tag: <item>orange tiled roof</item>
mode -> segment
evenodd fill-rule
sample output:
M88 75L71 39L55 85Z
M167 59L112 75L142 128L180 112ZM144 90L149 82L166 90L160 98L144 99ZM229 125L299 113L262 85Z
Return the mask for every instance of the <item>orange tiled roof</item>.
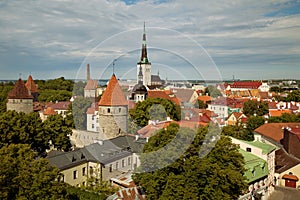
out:
M30 91L32 93L37 93L38 91L36 84L35 84L33 79L31 75L30 74L25 85L29 92Z
M57 114L54 110L53 108L49 107L47 107L43 114L46 115L53 115Z
M8 97L10 99L33 99L33 96L29 94L29 93L24 83L21 79L21 77L15 84L14 88L9 92Z
M298 181L299 179L297 176L288 174L286 174L282 176L282 179L286 179Z
M161 90L148 90L148 98L161 98L170 100L174 103L178 105L180 105L180 100L178 98L174 97L171 97L167 94L172 94L170 90L165 90L167 91Z
M210 96L200 96L196 99L203 101L205 104L207 101L211 101L212 100Z
M102 106L123 106L128 105L128 103L122 91L115 75L113 74L108 84L106 89L103 94L99 102L99 105Z
M269 115L272 117L278 117L285 113L291 113L291 110L287 109L283 109L285 110L269 110Z

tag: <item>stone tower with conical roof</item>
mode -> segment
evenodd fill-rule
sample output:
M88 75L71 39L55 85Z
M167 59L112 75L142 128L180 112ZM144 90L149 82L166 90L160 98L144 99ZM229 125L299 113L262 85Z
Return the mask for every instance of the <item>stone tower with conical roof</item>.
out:
M139 79L138 77L139 75L139 70L140 66L142 67L143 81L143 85L148 86L152 85L151 84L151 64L148 59L147 54L146 36L145 23L144 21L143 41L142 39L142 49L140 61L137 64L137 84Z
M33 96L33 100L34 102L38 101L38 90L37 86L34 81L31 75L29 75L25 85L29 93L29 94Z
M14 110L18 112L23 112L29 114L27 113L33 112L33 97L29 92L24 83L20 78L15 84L14 88L9 92L8 97L7 106L7 110Z
M113 138L123 134L127 132L128 110L128 103L122 91L117 79L115 75L113 74L109 81L108 85L101 98L99 102L99 109L98 113L99 117L99 124L101 136L105 139Z

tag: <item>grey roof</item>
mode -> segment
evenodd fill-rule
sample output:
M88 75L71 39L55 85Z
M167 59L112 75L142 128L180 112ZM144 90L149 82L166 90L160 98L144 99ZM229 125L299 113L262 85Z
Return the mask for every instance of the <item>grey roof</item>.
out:
M70 152L57 153L53 154L49 154L47 158L49 160L50 164L55 166L62 170L70 168L86 162L97 162L101 163L105 165L114 161L121 159L130 155L137 152L141 152L143 147L145 143L145 139L140 139L136 140L135 136L121 136L108 140L98 142Z
M195 91L193 90L195 89L183 89L176 88L172 89L172 90L177 98L179 98L181 102L189 102L191 98Z
M161 82L162 81L159 75L151 75L151 81L154 82Z
M62 170L70 168L78 165L84 163L92 161L97 162L97 161L86 149L82 148L84 149L79 149L74 151L68 152L66 152L52 156L48 156L47 159L49 160L50 164L57 167Z

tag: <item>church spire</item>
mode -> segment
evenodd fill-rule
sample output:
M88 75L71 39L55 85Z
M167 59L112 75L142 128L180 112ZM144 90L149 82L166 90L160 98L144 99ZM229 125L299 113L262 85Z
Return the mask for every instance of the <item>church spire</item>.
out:
M143 76L141 64L140 65L138 77L138 84L143 84Z
M145 21L144 24L143 37L142 46L142 50L140 63L146 64L149 63L147 56L147 52L146 41L146 34L145 25Z

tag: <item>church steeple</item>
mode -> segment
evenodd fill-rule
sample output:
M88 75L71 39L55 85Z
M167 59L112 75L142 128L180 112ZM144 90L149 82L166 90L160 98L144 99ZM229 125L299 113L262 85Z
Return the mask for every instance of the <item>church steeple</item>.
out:
M146 39L146 34L145 25L145 21L144 24L144 29L143 34L142 49L140 63L146 64L149 63L147 56L147 52Z
M143 76L141 64L140 65L138 77L138 84L143 84Z

